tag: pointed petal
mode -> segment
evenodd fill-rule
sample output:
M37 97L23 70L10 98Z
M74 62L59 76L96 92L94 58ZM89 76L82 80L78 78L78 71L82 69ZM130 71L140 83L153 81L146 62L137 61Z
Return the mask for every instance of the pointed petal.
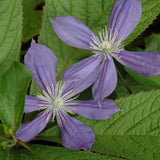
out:
M116 87L117 81L117 74L115 66L112 58L109 60L108 58L104 60L102 66L101 65L101 70L99 75L97 79L92 88L92 91L94 99L98 102L100 102L106 97L112 93Z
M37 97L33 96L30 96L26 95L25 104L24 114L25 113L27 113L35 111L40 110L45 108L46 107L41 105L40 107L40 104L42 104L42 100L41 100Z
M105 99L100 103L102 104L97 104L97 102L93 100L81 101L73 101L77 103L77 104L73 106L72 104L72 107L76 108L76 109L72 111L80 115L90 119L102 120L106 119L110 117L115 113L118 111L119 111L119 109L115 103L111 100L107 99Z
M142 11L141 2L138 0L116 0L111 11L108 23L108 29L111 29L113 34L117 29L118 33L118 36L116 40L118 41L121 37L121 40L124 40L134 29L137 25L140 19Z
M78 48L86 49L90 50L90 46L89 43L92 42L91 36L95 35L89 27L75 18L71 16L60 16L55 18L54 19L50 19L50 20L55 31L59 38L66 43L71 46Z
M60 124L58 124L60 128L61 132L61 139L63 146L70 149L75 150L83 149L87 151L90 151L92 145L93 145L95 138L95 136L91 128L87 126L81 122L76 119L72 118L73 117L69 117L64 121L63 122L63 126Z
M62 75L61 80L66 82L66 87L65 92L70 91L68 90L74 89L76 90L76 94L77 94L89 87L96 79L98 75L100 68L100 63L102 59L102 57L98 56L91 56L73 65L64 71Z
M148 77L153 76L159 74L160 74L160 55L156 52L138 52L122 51L119 55L120 58L116 58L118 61L127 67L135 72L136 72L144 76Z
M44 112L43 112L39 114L38 114L36 118L30 122L22 124L16 133L16 135L17 139L18 139L24 142L27 142L31 140L35 137L44 129L48 122L51 116L50 114L48 115L47 113L43 115Z
M31 46L27 52L25 56L25 57L24 61L27 68L29 69L38 85L44 90L46 91L46 88L47 82L51 88L51 86L52 82L55 86L56 82L56 67L57 59L53 52L50 49L43 45L37 44L32 39L32 43Z

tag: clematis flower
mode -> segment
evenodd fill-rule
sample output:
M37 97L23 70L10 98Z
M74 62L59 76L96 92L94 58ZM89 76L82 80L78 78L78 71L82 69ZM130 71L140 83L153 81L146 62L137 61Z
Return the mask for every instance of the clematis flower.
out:
M136 72L144 76L149 77L160 73L160 55L156 52L133 52L124 50L123 40L127 38L131 33L137 25L140 19L142 10L140 0L117 0L114 4L109 17L108 24L107 28L101 32L99 32L99 36L95 35L90 28L75 18L71 16L60 16L50 20L55 31L61 40L70 45L77 48L85 49L93 51L94 55L75 64L70 67L64 72L62 76L64 80L70 78L70 79L74 78L78 79L83 76L85 80L93 74L92 69L93 65L95 68L96 66L92 64L98 59L99 63L96 64L98 66L101 63L98 76L93 77L95 82L92 88L93 96L96 101L100 102L106 97L113 92L116 86L117 82L117 74L113 59L114 58L122 64ZM89 72L84 73L85 69ZM90 85L88 82L88 86Z
M80 80L79 82L72 79L72 81L66 81L62 78L58 83L56 80L56 65L57 61L56 57L51 50L43 45L36 44L33 40L31 46L25 56L25 64L32 74L34 78L37 83L41 88L43 92L43 95L31 96L26 95L25 107L24 112L27 113L39 110L42 110L35 119L27 123L21 125L16 134L18 139L24 142L28 142L39 134L45 127L51 118L53 122L56 116L57 123L61 131L62 143L64 147L75 150L79 149L83 149L89 151L95 139L95 136L91 128L74 118L69 116L70 114L74 114L76 113L90 119L98 119L102 120L110 117L119 110L115 103L111 100L105 99L101 104L101 109L98 105L94 100L88 100L84 101L76 100L77 96L76 95L86 88L86 84Z

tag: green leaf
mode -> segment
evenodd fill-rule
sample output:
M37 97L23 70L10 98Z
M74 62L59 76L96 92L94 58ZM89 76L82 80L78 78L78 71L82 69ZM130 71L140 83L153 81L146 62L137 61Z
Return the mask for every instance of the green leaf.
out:
M21 0L1 0L0 3L0 45L0 52L1 50L0 57L0 75L6 71L10 66L12 64L13 60L18 60L19 58L20 50L20 46L22 27L22 11Z
M118 100L116 102L119 107L122 110L109 119L104 121L96 121L95 123L91 123L91 121L85 122L86 124L91 125L96 135L96 140L93 149L100 152L105 153L115 154L122 155L130 159L143 160L141 159L150 160L154 160L160 158L160 153L159 149L160 145L159 126L159 118L160 110L159 106L160 100L160 91L150 91L152 92L147 92L129 96L129 97Z
M153 76L148 78L138 74L127 68L124 69L134 78L134 79L142 84L147 85L145 86L149 86L153 88L160 88L160 75ZM152 34L152 35L146 38L145 41L146 47L145 51L156 51L160 53L160 34Z
M110 154L117 155L128 158L128 159L139 160L145 159L146 160L152 160L159 159L160 155L159 146L160 148L160 121L159 117L160 113L160 106L159 108L160 100L160 91L151 91L147 92L141 93L127 97L116 100L116 102L121 111L115 114L110 118L106 120L90 120L79 116L75 117L92 128L96 136L96 139L92 149L94 151L106 154ZM39 138L41 139L48 140L59 143L60 141L60 134L57 126L49 129L41 133ZM57 136L55 135L57 132Z
M118 136L120 135L113 136L104 135L100 136L97 136L96 139L95 143L93 147L93 150L104 153L111 153L114 155L120 155L129 159L136 160L158 160L160 156L160 150L159 152L160 143L159 145L160 139L160 137L156 136L158 137L144 135L134 136L136 135L131 136L133 135L126 136L128 135L121 136L123 135Z
M71 15L75 17L86 24L97 33L99 31L107 25L107 20L109 16L110 11L115 0L94 0L96 1L90 0L57 0L59 1L52 0L48 0L44 9L44 16L42 25L42 29L40 33L39 43L43 44L47 46L52 50L53 50L56 55L58 59L57 69L58 71L58 77L65 69L65 68L73 64L90 55L91 51L78 50L67 45L60 40L57 36L53 29L49 20L50 18L54 18L58 16L65 15ZM147 26L155 19L157 15L160 11L160 1L158 0L142 0L143 12L140 22L137 27L134 31L127 39L124 44L127 44L137 37L142 31L144 31Z
M39 31L40 31L41 19L42 14L42 10L38 10L36 9L38 5L42 5L40 4L44 3L44 0L23 0L22 5L23 3L23 18L24 16L23 23L22 40L23 42L27 42L29 40L34 36L38 35Z
M116 160L120 159L117 157L113 157L106 155L102 155L95 153L88 152L82 151L75 151L67 149L60 147L55 147L40 145L30 145L29 147L31 148L33 153L30 152L21 147L17 147L17 149L13 150L12 153L14 155L14 159L17 160L45 160L43 159L48 160Z
M12 131L16 131L19 127L20 126L24 108L24 104L26 91L27 87L28 84L31 79L31 75L29 71L23 65L16 62L14 62L7 72L3 74L0 78L0 118L2 122L3 123Z

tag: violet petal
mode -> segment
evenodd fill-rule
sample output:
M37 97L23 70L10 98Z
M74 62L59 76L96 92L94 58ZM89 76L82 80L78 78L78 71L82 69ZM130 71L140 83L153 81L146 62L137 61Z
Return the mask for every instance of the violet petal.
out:
M56 82L56 67L57 59L53 52L50 49L43 45L38 44L37 45L33 39L32 42L31 46L27 52L25 56L24 62L25 62L26 67L29 69L32 74L32 75L37 83L42 89L46 91L46 86L47 84L51 87L52 82L55 86Z
M116 0L116 1L113 6L109 17L108 25L108 29L111 29L113 34L117 29L118 33L118 36L116 40L120 40L119 39L123 40L130 35L130 34L134 29L137 25L140 19L142 11L141 2L138 0Z
M91 36L95 35L89 27L75 18L71 16L60 16L53 19L50 19L50 20L55 31L60 39L69 45L74 47L79 48L90 50L91 50L90 47L89 42L92 42Z
M45 104L44 106L40 105L42 104L42 99L41 101L38 97L34 96L30 96L26 95L25 102L24 114L25 113L27 113L35 111L40 110L45 108Z
M70 149L75 150L83 149L87 151L90 151L92 145L93 145L95 138L95 136L91 128L87 126L81 122L74 118L70 117L69 117L64 121L63 122L63 127L62 125L58 123L59 126L61 131L61 139L63 146Z
M17 139L18 139L24 142L27 142L31 140L35 137L44 129L48 122L51 116L51 114L44 114L44 112L40 112L42 113L39 113L35 119L30 122L22 124L16 133L16 135Z
M76 94L77 94L89 87L92 83L96 80L99 73L100 67L100 63L102 58L99 56L91 56L71 66L63 72L61 79L61 80L66 82L65 92L66 92L72 89L76 89Z
M77 103L76 105L72 106L72 107L76 108L76 109L72 111L80 115L90 119L102 120L106 119L110 117L115 113L118 111L119 111L119 109L115 103L111 100L107 99L105 99L100 103L102 104L97 104L97 102L93 100L79 101L73 101Z
M98 102L100 102L106 97L112 93L116 87L117 81L117 74L115 66L112 58L109 60L107 57L103 62L102 66L101 67L100 73L97 79L92 88L92 91L94 99Z
M127 67L135 72L136 72L144 76L148 77L153 76L159 74L160 74L160 55L156 52L137 52L125 51L121 51L121 53L119 55L120 58L116 58L117 60L118 61Z

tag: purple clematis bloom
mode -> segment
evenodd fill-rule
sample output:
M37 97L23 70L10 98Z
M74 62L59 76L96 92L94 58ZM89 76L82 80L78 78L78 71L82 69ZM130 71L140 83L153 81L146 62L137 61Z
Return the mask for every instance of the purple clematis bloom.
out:
M74 47L83 49L92 50L95 55L81 61L76 64L71 66L64 72L62 76L64 80L69 78L79 78L83 76L86 80L92 75L95 82L92 89L94 99L99 102L112 93L116 86L117 82L117 75L115 66L113 61L113 57L122 64L136 72L144 76L149 77L155 75L160 74L160 55L156 52L132 52L124 50L123 41L134 29L137 25L140 19L142 10L140 0L117 0L114 4L110 14L107 28L97 36L84 24L75 18L71 16L60 16L50 20L55 31L61 40L70 45ZM101 62L102 64L99 70L99 75L94 77L93 76L93 72L92 67L100 64ZM85 70L89 71L84 74ZM90 84L88 82L88 87Z
M62 143L65 147L73 150L82 149L89 151L95 140L95 136L91 128L79 121L74 118L68 115L76 113L90 119L98 119L103 120L108 118L112 116L115 112L119 111L117 105L111 100L105 99L101 104L101 109L99 106L94 100L89 100L85 101L75 100L78 96L75 96L87 87L86 83L80 80L78 81L63 79L63 76L60 82L56 82L56 65L57 61L56 57L51 50L43 45L37 44L33 40L31 46L25 56L25 64L32 74L34 78L37 83L41 88L43 92L43 95L33 96L26 96L25 107L24 112L27 113L32 112L38 110L44 110L39 113L35 119L30 122L21 125L16 134L18 139L24 142L28 142L39 134L45 127L50 119L51 117L54 122L55 116L59 127L61 131Z

